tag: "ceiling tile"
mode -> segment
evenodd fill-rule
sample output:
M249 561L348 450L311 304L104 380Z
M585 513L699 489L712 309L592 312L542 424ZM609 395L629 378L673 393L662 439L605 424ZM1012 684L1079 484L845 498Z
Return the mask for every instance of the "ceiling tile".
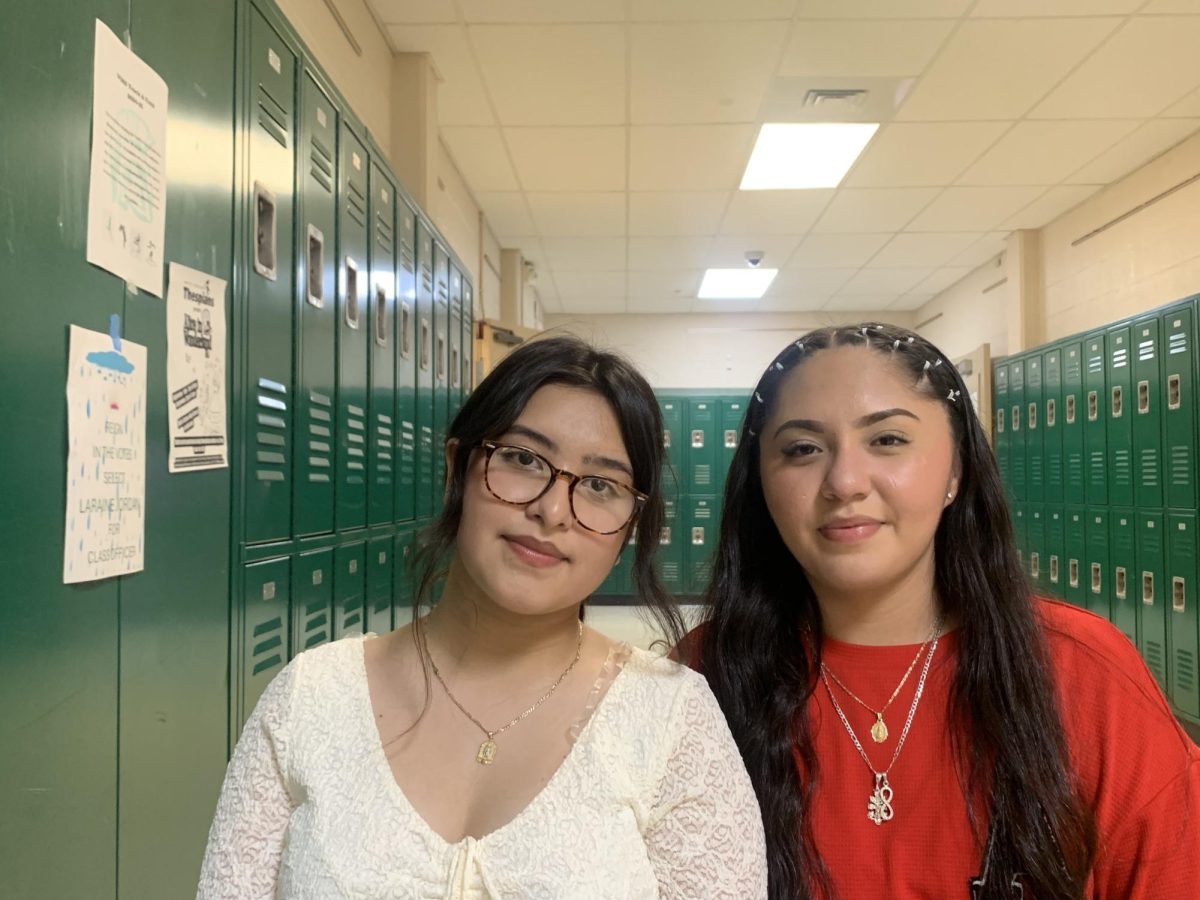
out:
M950 263L952 267L969 267L973 269L993 259L1005 250L1007 233L998 231L989 234L957 256Z
M708 237L630 237L628 241L628 263L630 270L655 270L700 269L711 266L712 239Z
M759 302L756 312L810 312L819 311L830 298L823 295L808 295L789 291L778 293L773 292L774 286Z
M556 273L568 271L599 272L624 271L626 267L626 243L624 238L554 238L543 238L541 242L547 263Z
M729 198L729 192L715 191L711 192L634 192L629 195L630 225L630 234L647 236L662 235L711 235L717 232Z
M1037 229L1042 227L1076 206L1101 189L1102 185L1063 185L1052 188L1044 195L1002 223L1001 227L1006 230Z
M1200 89L1197 89L1167 109L1162 115L1172 117L1200 117Z
M1046 191L1045 187L949 187L913 221L908 230L913 231L983 231L997 227L999 223L1029 204Z
M743 234L775 234L802 235L808 231L836 192L830 190L738 191L733 195L722 223L721 233L730 235Z
M1154 116L1200 85L1200 64L1197 60L1196 47L1200 42L1200 16L1187 17L1135 17L1067 78L1031 112L1031 116L1037 118L1142 118Z
M517 176L523 188L530 191L621 191L625 189L626 130L622 127L504 128L504 137L511 152Z
M790 19L796 4L796 0L740 0L735 5L726 0L632 0L631 8L633 21L665 22L670 21L747 21L767 19Z
M960 185L1020 185L1057 184L1134 130L1140 123L1136 120L1105 120L1043 121L1021 121L957 180Z
M599 236L621 236L625 235L626 208L625 195L621 193L531 193L526 194L538 233L544 236L578 237Z
M928 268L877 268L860 270L839 289L838 295L871 295L900 294L909 290L932 273L932 266Z
M1069 183L1098 184L1110 184L1172 147L1200 128L1200 119L1155 119L1147 122L1123 140L1081 168L1065 180Z
M774 22L724 23L637 25L632 28L630 84L631 122L636 123L754 122L787 30Z
M798 18L852 19L957 18L965 12L974 0L905 0L901 3L894 0L801 0L796 14Z
M900 297L899 293L882 293L884 294L840 295L828 299L821 308L824 311L849 312L860 312L881 311L886 309Z
M476 192L475 197L494 233L501 239L513 236L532 234L536 229L525 202L524 195L518 192Z
M626 273L622 271L616 272L563 272L554 270L554 279L560 297L565 305L579 299L601 299L624 298Z
M1125 15L1135 12L1146 0L980 0L971 10L971 16L981 18L1023 18Z
M785 269L780 272L768 290L767 296L774 296L785 294L809 298L826 297L833 296L859 270L850 268L838 269Z
M940 268L936 270L912 289L912 293L927 295L935 295L951 287L974 270L971 266L957 266Z
M630 189L634 191L657 191L670 190L693 191L737 189L757 132L754 125L714 125L632 127L631 135Z
M658 296L695 298L704 273L701 269L686 270L638 271L629 271L627 292L630 299L660 297Z
M939 194L937 188L871 188L867 189L843 189L839 191L814 227L814 233L894 232L902 230L914 216Z
M1010 124L1005 122L955 122L951 123L891 123L883 127L867 147L862 157L848 175L844 185L851 187L908 187L949 184L1003 134Z
M911 293L900 296L886 308L891 311L914 311L921 308L937 295L924 293L918 294L914 293Z
M625 42L623 25L482 26L470 26L471 39L501 125L592 125L623 124L625 120Z
M929 268L943 265L983 237L981 233L960 232L956 233L905 233L896 235L869 263L870 268L893 267Z
M889 233L866 233L862 234L809 234L787 263L789 268L826 268L861 267L884 246L893 235Z
M438 90L438 117L441 125L489 125L495 122L486 90L473 58L465 28L455 25L405 25L388 27L388 35L395 52L429 53L436 69L442 80Z
M423 23L454 23L458 21L458 17L455 0L370 0L370 4L378 16L380 21L385 24L400 23L408 24Z
M1012 119L1020 117L1054 85L1123 21L1115 18L1079 19L1013 20L979 20L965 22L926 71L898 112L898 120L914 121Z
M470 127L455 126L442 128L441 133L457 166L473 192L514 191L520 187L514 173L499 129L492 127Z
M634 314L666 314L689 313L697 302L694 297L660 297L650 298L632 298L627 303L628 312Z
M785 76L806 76L901 77L921 74L953 27L953 20L891 21L814 21L798 22L777 74Z
M604 298L588 298L564 299L560 301L563 315L590 315L623 314L628 311L627 303L623 296Z
M474 23L578 23L624 22L625 16L623 0L461 0L464 15L467 21Z
M792 255L799 243L801 237L759 234L751 236L721 236L713 239L704 267L723 267L738 268L746 266L745 252L750 251L763 253L762 268L781 268Z
M743 314L754 313L760 310L761 299L696 299L693 303L690 311L694 313L710 313Z

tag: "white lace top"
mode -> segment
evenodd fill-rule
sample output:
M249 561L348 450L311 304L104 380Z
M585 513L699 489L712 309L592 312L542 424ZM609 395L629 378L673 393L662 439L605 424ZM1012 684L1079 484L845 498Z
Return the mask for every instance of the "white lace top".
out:
M634 649L581 729L564 762L539 794L512 821L485 836L448 844L416 813L394 779L374 724L360 637L346 639L302 653L271 682L245 726L225 778L202 869L197 900L388 898L423 900L607 900L642 898L758 900L766 897L766 864L761 818L751 784L719 708L701 675L644 651Z

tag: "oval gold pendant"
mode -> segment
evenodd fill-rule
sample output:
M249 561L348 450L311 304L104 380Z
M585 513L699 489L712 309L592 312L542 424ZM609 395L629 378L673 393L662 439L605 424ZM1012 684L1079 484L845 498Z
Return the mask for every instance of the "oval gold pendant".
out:
M497 746L493 740L489 739L483 742L480 746L475 760L481 765L490 765L494 760L496 754Z
M871 736L875 743L882 743L888 739L889 732L882 718L882 715L877 715L876 721L872 726L870 730Z

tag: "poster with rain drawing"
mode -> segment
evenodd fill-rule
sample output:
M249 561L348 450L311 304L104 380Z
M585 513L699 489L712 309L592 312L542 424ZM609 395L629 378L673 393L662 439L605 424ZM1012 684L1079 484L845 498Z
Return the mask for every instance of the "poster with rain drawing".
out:
M116 326L111 334L103 334L72 325L70 329L69 365L67 383L68 447L63 583L84 582L143 570L144 544L146 347L120 339Z

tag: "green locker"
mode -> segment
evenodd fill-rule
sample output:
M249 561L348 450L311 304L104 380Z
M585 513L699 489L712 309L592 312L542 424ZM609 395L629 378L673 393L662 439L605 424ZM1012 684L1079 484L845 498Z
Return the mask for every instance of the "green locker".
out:
M1086 466L1086 479L1085 486L1087 503L1094 506L1105 506L1109 501L1107 429L1110 401L1106 384L1106 369L1105 336L1101 333L1088 336L1084 341L1084 377L1085 411L1084 442Z
M1009 366L1006 362L993 364L993 406L995 410L995 425L993 431L993 445L999 473L1007 496L1012 500L1010 433L1008 428L1009 408L1008 382L1009 378Z
M412 555L414 549L415 531L406 529L395 534L393 546L394 566L392 622L395 628L400 628L410 623L414 617L415 590L414 577L411 567Z
M461 272L455 263L450 262L450 291L448 341L448 349L449 359L447 372L448 382L448 398L447 429L458 411L462 397L462 319L463 281Z
M1010 473L1013 499L1019 502L1027 499L1027 477L1025 407L1025 359L1017 359L1009 363L1009 384L1008 389L1010 409L1009 425L1010 429L1009 445Z
M418 217L416 221L416 251L417 255L416 286L417 347L416 396L417 449L416 460L416 517L422 520L432 514L434 494L432 488L435 480L434 399L435 390L434 367L434 261L432 232L424 220Z
M377 634L387 634L392 628L393 582L393 535L384 535L370 540L367 545L367 565L366 618L364 630Z
M1065 584L1065 599L1082 608L1087 608L1087 577L1085 573L1087 552L1086 537L1086 511L1080 507L1069 507L1064 510L1066 567Z
M243 574L243 626L240 659L240 706L237 720L239 727L251 713L258 699L270 681L286 664L289 652L288 631L290 586L289 573L289 559L285 557L246 565Z
M1027 565L1029 548L1028 547L1028 526L1026 510L1026 505L1022 502L1016 502L1010 504L1014 533L1014 540L1023 572L1028 572Z
M1135 411L1130 417L1132 421L1134 472L1134 493L1136 506L1154 509L1164 505L1163 480L1163 396L1161 370L1162 360L1161 322L1158 315L1134 321L1131 334L1134 347L1131 402Z
M365 630L364 623L366 556L366 546L364 542L359 541L337 547L334 556L334 640L353 633L361 633Z
M1062 400L1058 415L1060 422L1062 449L1064 464L1064 499L1067 504L1082 504L1086 502L1086 476L1084 426L1086 406L1083 383L1083 344L1079 341L1069 341L1061 346L1062 386Z
M664 496L664 519L660 531L657 561L661 581L668 592L674 594L682 594L685 584L684 549L679 512L681 501Z
M395 518L396 399L395 394L395 308L397 284L396 257L396 191L393 182L377 162L372 162L370 169L370 219L372 234L370 253L371 289L368 311L369 325L369 381L368 420L370 427L368 458L368 525L390 524Z
M1128 324L1108 330L1107 336L1108 364L1106 375L1108 391L1106 437L1109 456L1109 482L1108 503L1115 505L1132 505L1134 500L1133 432L1132 423L1136 406L1133 396L1131 348L1131 329Z
M472 389L473 383L472 373L473 369L474 347L473 327L474 319L473 290L468 275L464 271L463 275L462 298L462 328L460 394L460 407Z
M396 474L395 521L411 522L416 516L418 410L417 405L417 337L416 218L413 208L401 197L397 204L397 238L398 276L395 350L396 448L395 460Z
M334 525L333 435L333 398L335 393L336 291L335 237L336 233L335 160L339 114L311 71L305 70L301 89L300 148L310 164L302 169L298 196L300 269L302 276L297 318L299 350L297 363L298 377L295 402L297 430L295 460L296 467L293 504L295 535L329 533Z
M681 489L684 481L684 449L683 418L684 402L679 396L659 394L658 398L663 425L663 444L670 472L664 477L664 490L673 496Z
M1138 634L1140 578L1137 566L1137 539L1138 517L1132 509L1118 509L1110 511L1110 556L1112 621L1134 645L1138 645Z
M344 122L341 132L338 259L340 274L338 329L337 451L336 528L341 531L366 525L368 342L367 306L368 282L368 163L365 147Z
M1165 497L1167 506L1174 509L1195 509L1198 503L1196 485L1196 412L1194 342L1193 324L1196 319L1191 305L1166 312L1162 317L1165 352L1163 360L1164 389L1160 401L1164 421L1165 461Z
M1166 593L1162 599L1170 602L1168 645L1170 649L1169 696L1176 709L1195 722L1200 717L1200 687L1197 680L1197 660L1200 655L1200 619L1197 615L1195 592L1197 581L1197 515L1193 512L1167 512L1168 541Z
M249 543L283 540L291 534L293 314L293 215L296 58L280 36L255 8L251 10L250 30L251 127L247 137L250 198L251 271L247 275L245 311L246 382L245 458L247 463L243 473L245 540Z
M1028 559L1027 574L1033 591L1042 595L1046 594L1046 583L1048 579L1048 560L1045 548L1046 529L1045 524L1045 510L1041 504L1027 503L1026 508Z
M625 548L620 557L595 593L600 595L615 596L629 596L632 592L631 582L632 560L636 549L631 545Z
M719 398L719 429L721 437L720 459L716 481L717 494L723 496L728 471L737 449L743 417L745 412L745 399L740 396Z
M1067 571L1065 533L1065 511L1061 506L1048 504L1045 513L1045 536L1044 545L1046 556L1044 564L1042 584L1044 592L1058 599L1067 599L1066 584Z
M1169 596L1165 576L1167 564L1163 513L1139 511L1138 518L1137 560L1140 576L1137 633L1137 646L1147 666L1164 692L1168 690L1167 673L1167 616L1166 605Z
M1025 417L1024 444L1026 461L1026 500L1039 504L1044 500L1046 470L1043 439L1044 423L1041 417L1044 381L1042 368L1043 354L1035 353L1025 359L1024 413Z
M717 439L719 406L715 398L693 398L687 400L687 430L685 491L691 494L711 494L714 488L718 454Z
M1057 346L1042 354L1043 400L1041 427L1042 437L1041 455L1044 461L1044 480L1043 495L1046 503L1062 503L1064 499L1064 470L1062 404L1062 348Z
M448 422L449 382L448 371L450 312L449 283L450 277L448 252L436 239L433 246L434 274L433 317L434 351L433 412L433 477L429 485L433 512L440 512L445 480L445 468L444 447Z
M330 547L298 554L292 560L291 585L291 657L331 640L333 632L332 611L333 583L333 551Z
M712 557L714 552L720 523L719 500L716 496L693 496L686 498L686 516L684 524L685 593L696 595L704 593L708 586L711 576Z
M1106 508L1089 507L1085 515L1085 529L1086 551L1082 576L1085 586L1086 608L1112 621L1113 613L1108 573L1110 556L1109 514Z

